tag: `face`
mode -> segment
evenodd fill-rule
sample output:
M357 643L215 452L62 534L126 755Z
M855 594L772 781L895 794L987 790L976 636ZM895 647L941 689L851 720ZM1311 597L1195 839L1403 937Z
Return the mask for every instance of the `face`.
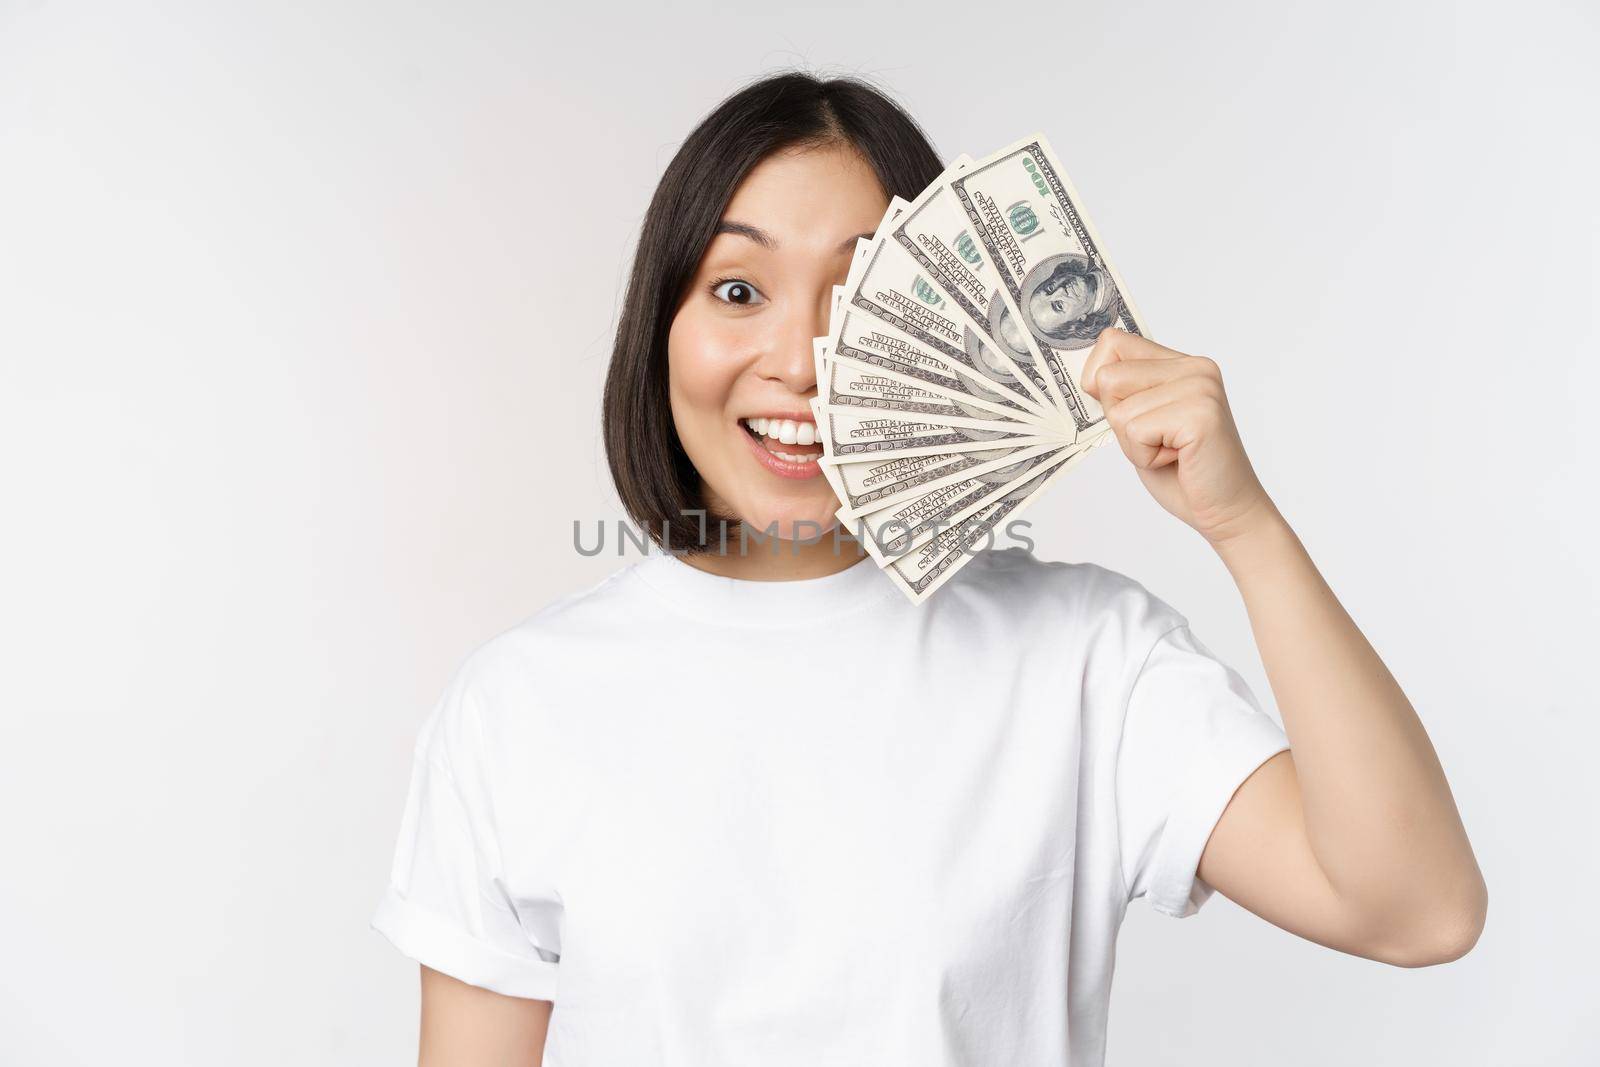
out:
M1021 355L1027 351L1026 345L1016 324L1008 312L1002 312L999 320L998 335L997 340L1004 344L1009 352L1014 355Z
M1059 334L1092 310L1092 297L1089 280L1081 275L1073 275L1057 288L1049 292L1043 287L1036 291L1030 303L1030 311L1042 330L1048 334Z
M832 287L845 281L856 239L871 235L888 206L888 197L865 160L849 146L829 146L776 153L753 168L736 190L669 330L668 354L671 409L680 441L701 477L708 506L764 531L776 524L780 539L807 538L831 527L838 504L815 459L822 453L808 401L817 391L811 339L827 330Z

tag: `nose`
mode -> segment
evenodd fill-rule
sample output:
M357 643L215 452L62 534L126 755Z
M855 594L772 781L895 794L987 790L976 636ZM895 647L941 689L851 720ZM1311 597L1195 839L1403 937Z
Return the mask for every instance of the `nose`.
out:
M755 366L756 371L762 378L782 382L792 393L807 395L817 386L812 339L826 332L831 291L831 286L818 304L810 308L795 306L775 322Z

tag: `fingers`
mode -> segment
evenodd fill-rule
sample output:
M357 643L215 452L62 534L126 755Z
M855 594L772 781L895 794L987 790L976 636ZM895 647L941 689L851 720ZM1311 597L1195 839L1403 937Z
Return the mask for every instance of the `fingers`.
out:
M1184 354L1158 344L1144 337L1115 328L1107 328L1100 333L1085 362L1080 382L1091 396L1101 399L1093 384L1099 371L1108 365L1132 361L1183 358Z
M1165 418L1155 414L1177 405L1188 411L1191 402L1207 400L1202 379L1191 376L1168 381L1137 392L1125 400L1106 406L1105 417L1128 458L1137 466L1147 468L1163 466L1177 457L1176 449L1181 446L1174 440L1168 440L1170 428Z
M1213 392L1209 380L1201 376L1190 375L1176 378L1136 392L1124 399L1110 405L1106 409L1107 420L1114 429L1153 409L1171 404L1192 400L1213 400L1219 395Z
M1120 419L1121 429L1115 431L1128 458L1139 468L1157 469L1176 461L1182 450L1198 442L1207 423L1208 401L1203 397L1188 396L1181 399L1158 405Z
M1091 393L1104 407L1113 405L1140 392L1186 376L1193 376L1197 369L1188 363L1190 357L1180 356L1175 358L1158 358L1107 363L1098 368ZM1085 390L1090 389L1086 381Z
M1200 440L1226 419L1226 396L1214 363L1201 358L1184 356L1176 358L1148 360L1133 364L1116 363L1100 368L1102 394L1111 394L1111 399L1102 401L1105 417L1126 454L1136 466L1154 470L1177 459L1179 450Z
M1226 412L1226 400L1218 364L1205 357L1188 355L1119 329L1109 328L1101 332L1085 362L1081 383L1086 392L1100 402L1107 421L1129 459L1140 468L1155 469L1175 462L1181 449L1201 438Z
M1104 406L1140 390L1183 375L1206 375L1220 380L1220 372L1215 362L1205 357L1187 355L1136 335L1112 328L1102 331L1085 362L1080 381L1084 389Z

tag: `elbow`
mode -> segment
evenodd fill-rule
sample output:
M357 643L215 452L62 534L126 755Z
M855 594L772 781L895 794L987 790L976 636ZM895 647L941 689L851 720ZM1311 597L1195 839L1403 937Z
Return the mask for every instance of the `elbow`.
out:
M1411 924L1409 937L1382 957L1384 961L1400 967L1413 968L1435 966L1455 961L1468 954L1477 943L1485 926L1487 910L1487 890L1481 876L1475 872L1459 903L1437 909L1424 920Z

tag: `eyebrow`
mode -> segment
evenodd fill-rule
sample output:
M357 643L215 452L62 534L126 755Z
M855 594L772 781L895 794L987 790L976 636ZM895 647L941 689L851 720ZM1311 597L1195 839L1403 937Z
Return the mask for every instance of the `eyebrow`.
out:
M764 230L749 224L732 220L721 220L717 226L713 235L728 234L743 236L770 250L776 250L779 246L779 242ZM852 250L858 239L873 237L873 232L864 232L845 239L838 247L839 252L847 252Z

